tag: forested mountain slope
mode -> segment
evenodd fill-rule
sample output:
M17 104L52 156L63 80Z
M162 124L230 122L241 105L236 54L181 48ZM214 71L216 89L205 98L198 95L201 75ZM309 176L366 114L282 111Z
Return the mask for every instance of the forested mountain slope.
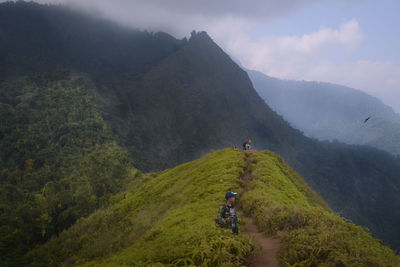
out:
M52 5L42 5L32 2L17 1L0 3L0 49L0 80L7 80L21 76L43 72L67 70L88 75L105 83L109 82L119 75L133 75L148 68L152 63L156 62L176 49L182 41L178 40L167 34L161 33L156 34L134 30L114 23L71 10L65 7Z
M110 197L123 189L126 184L136 177L139 173L133 166L133 162L125 150L121 149L114 140L110 128L104 121L95 104L95 94L93 84L80 78L71 78L67 72L50 75L32 76L25 80L0 85L0 209L0 266L22 266L19 262L21 256L36 245L44 242L53 235L57 235L70 226L79 218L87 216L97 208L108 205Z
M285 81L269 77L259 72L249 70L248 72L255 88L268 105L296 128L304 132L307 136L323 140L338 140L344 143L369 145L389 152L395 155L400 155L400 115L395 113L392 108L385 105L379 100L355 89L328 83L297 81ZM368 117L368 121L363 123Z

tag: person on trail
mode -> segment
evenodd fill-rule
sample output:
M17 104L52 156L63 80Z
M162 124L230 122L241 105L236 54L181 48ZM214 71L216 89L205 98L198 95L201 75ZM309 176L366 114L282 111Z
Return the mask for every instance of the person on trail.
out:
M215 220L218 225L223 228L231 228L234 234L238 234L237 218L236 213L234 206L235 198L237 194L238 193L231 192L227 192L225 195L226 201L227 202L220 206L216 220Z
M243 143L243 150L250 150L251 148L251 144L252 142L250 138L249 140L248 140Z
M243 150L247 150L248 145L248 141L245 141L243 144Z

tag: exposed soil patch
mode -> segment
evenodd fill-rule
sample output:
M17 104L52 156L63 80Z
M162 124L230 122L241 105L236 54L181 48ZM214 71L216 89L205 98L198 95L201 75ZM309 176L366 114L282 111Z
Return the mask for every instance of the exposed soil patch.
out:
M257 245L257 250L255 254L250 257L248 262L248 266L254 267L265 266L279 266L276 257L278 251L280 247L280 240L266 236L263 232L259 231L257 227L254 223L252 218L248 217L242 217L247 224L241 232L250 236L255 244ZM244 185L244 194L248 188L248 184L251 179L251 174L249 170L250 162L250 155L246 159L246 165L243 177ZM250 153L256 153L256 151L251 151ZM240 206L237 207L240 209ZM243 152L248 153L250 152Z
M257 244L257 250L255 254L251 256L248 262L248 266L256 267L263 266L279 266L276 257L278 251L280 247L280 240L268 237L262 232L260 232L250 217L244 217L246 224L245 229L242 230L242 232L250 236L255 244Z

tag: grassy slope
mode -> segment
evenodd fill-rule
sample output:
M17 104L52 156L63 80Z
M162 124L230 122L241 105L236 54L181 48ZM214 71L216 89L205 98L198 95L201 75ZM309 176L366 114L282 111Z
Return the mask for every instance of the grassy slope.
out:
M281 239L281 248L279 252L278 259L281 265L286 266L294 265L299 266L400 266L400 259L389 248L381 245L378 239L372 238L370 234L362 228L344 220L329 210L323 200L306 185L299 175L292 170L288 165L284 164L282 159L275 154L265 151L253 155L248 154L252 176L247 192L241 202L244 210L255 218L256 224L268 234L278 234Z
M336 264L359 265L378 265L395 266L399 261L391 250L381 245L361 228L345 221L333 213L321 198L278 156L270 152L261 152L249 155L228 148L205 156L202 158L159 173L148 174L131 184L127 191L114 197L115 205L105 210L100 210L79 222L56 238L33 251L27 256L27 260L37 262L36 266L45 265L75 264L89 266L137 266L165 264L173 266L182 266L188 264L208 266L239 266L253 249L253 245L246 235L233 236L229 230L216 228L214 221L218 207L223 201L224 192L228 190L240 191L243 185L240 178L246 166L244 156L249 158L249 168L252 173L252 179L249 184L248 190L240 200L244 210L252 215L259 226L268 233L279 233L283 243L278 258L282 265L292 265L296 263L300 266L319 265L332 266Z
M217 228L214 221L218 208L224 201L224 193L228 190L240 190L240 176L243 171L244 162L240 152L233 152L228 149L210 154L198 160L181 165L154 175L148 175L131 191L116 197L116 203L113 207L106 210L100 210L86 219L81 220L58 238L52 240L47 244L31 252L27 257L27 261L42 261L36 265L58 265L62 262L84 264L90 266L103 265L138 265L152 263L174 264L193 263L197 265L201 263L214 266L223 264L237 266L254 248L246 235L233 236L229 230Z

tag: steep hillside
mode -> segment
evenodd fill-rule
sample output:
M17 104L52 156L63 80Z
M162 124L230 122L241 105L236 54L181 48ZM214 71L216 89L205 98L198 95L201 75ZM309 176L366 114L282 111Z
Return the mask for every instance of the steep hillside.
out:
M256 90L271 108L281 115L296 128L302 131L308 136L324 140L331 140L335 139L350 144L361 144L368 145L385 150L396 155L400 155L400 115L395 113L392 108L385 105L379 100L360 91L346 87L333 84L312 82L285 81L269 77L257 71L248 71L250 77ZM364 124L366 117L371 117L368 122Z
M33 266L81 265L86 266L140 266L160 264L171 264L175 266L184 266L191 264L198 266L237 266L244 263L253 250L254 246L245 234L233 235L231 230L217 227L214 221L219 207L224 201L224 195L227 190L242 191L243 182L242 177L245 167L253 171L248 191L239 197L243 210L254 216L261 229L269 233L280 231L279 235L283 242L279 257L280 264L306 264L322 266L357 264L363 266L370 265L374 266L381 265L394 266L400 262L390 249L384 247L361 228L345 221L330 211L322 199L278 156L270 152L262 152L252 155L230 149L225 149L205 156L202 158L159 173L149 174L131 184L128 190L113 197L115 204L109 208L100 210L79 222L56 238L30 252L25 258L27 263L34 262Z
M141 266L152 263L175 264L180 267L189 264L217 266L227 262L229 266L237 266L253 250L249 239L245 236L236 237L228 230L217 228L214 221L219 207L223 202L226 190L240 191L240 175L243 171L245 163L240 152L229 149L216 152L199 159L162 172L146 175L141 179L130 185L131 189L114 197L115 204L111 208L99 210L86 219L82 219L75 225L47 244L31 252L27 257L27 262L33 262L40 263L44 266L57 266L63 263L92 266L98 264L105 266L128 265Z
M283 162L282 158L268 151L246 154L251 176L247 191L241 200L242 209L254 218L257 226L268 234L277 235L281 238L281 248L278 254L278 262L283 266L398 266L400 262L400 257L395 255L390 249L381 245L379 240L373 238L362 228L344 220L326 208L326 204L312 191L299 175Z
M52 236L58 234L73 224L78 218L87 216L96 209L107 205L111 195L118 192L139 173L132 165L132 161L126 152L118 146L114 140L110 129L105 123L96 107L93 84L80 78L71 78L66 72L58 74L35 76L19 81L0 85L0 235L0 266L20 266L21 255L36 245L43 243Z
M93 86L93 108L101 118L103 123L111 128L112 135L121 147L126 148L136 167L142 170L158 170L191 160L214 149L241 144L246 138L251 138L256 147L269 149L279 154L298 171L313 188L318 191L335 211L359 224L368 226L374 234L395 247L400 247L400 184L400 161L386 153L365 147L349 146L337 143L322 143L305 137L269 108L255 91L246 73L230 59L206 33L193 33L190 40L178 40L166 34L153 34L131 30L112 23L89 17L61 8L17 1L17 3L4 3L0 5L0 45L5 46L0 57L2 69L7 71L1 76L7 80L34 72L40 72L50 69L65 69L88 78ZM60 136L56 134L54 142L65 142ZM73 135L66 137L67 142L75 140ZM46 191L47 186L41 184L41 190ZM43 112L48 112L43 104Z
M225 147L240 143L245 137L250 137L260 146L268 145L272 149L280 151L291 150L296 138L302 138L299 132L295 131L283 120L264 104L253 88L246 73L235 64L212 40L205 32L193 33L188 43L153 66L150 70L139 77L125 79L123 83L119 85L120 100L124 102L117 106L120 112L116 112L113 105L108 105L104 108L106 116L121 144L129 149L139 168L148 169L156 169L169 167L200 156L213 148Z
M13 79L21 76L52 71L67 70L88 75L93 79L107 83L121 75L134 75L144 70L179 47L182 42L165 33L154 34L134 30L60 6L42 5L32 2L19 1L0 3L0 81Z

